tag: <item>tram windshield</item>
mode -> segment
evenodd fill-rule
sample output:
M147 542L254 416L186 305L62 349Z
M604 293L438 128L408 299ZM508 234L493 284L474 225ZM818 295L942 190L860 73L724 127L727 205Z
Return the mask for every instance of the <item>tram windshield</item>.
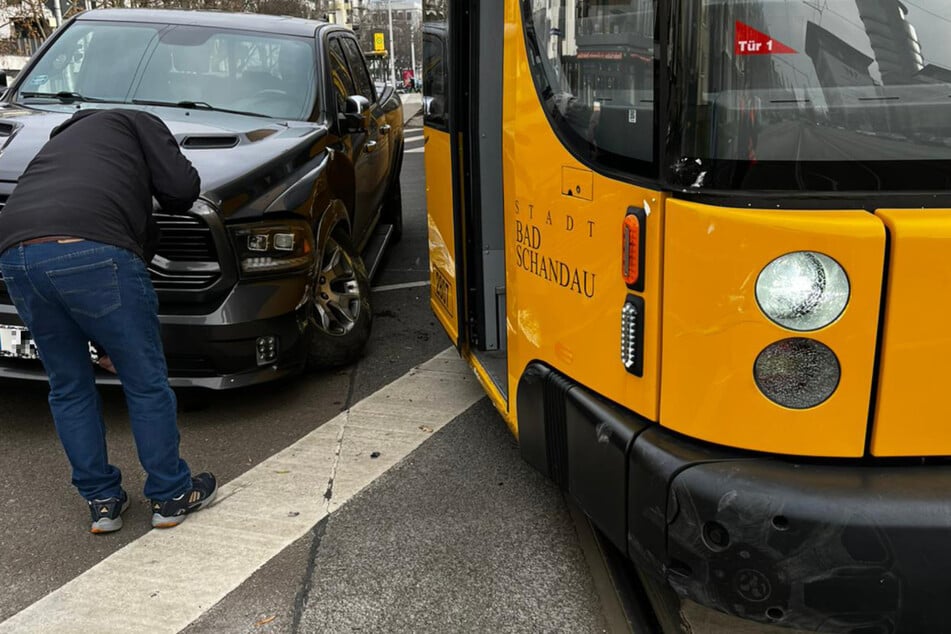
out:
M657 75L669 82L668 125L659 134L663 148L654 149L654 61L659 51L654 0L524 0L529 45L535 47L535 81L559 134L580 157L617 171L650 175L649 161L660 161L660 175L675 189L768 189L814 191L945 189L951 186L951 6L943 0L674 0L670 10L668 66Z

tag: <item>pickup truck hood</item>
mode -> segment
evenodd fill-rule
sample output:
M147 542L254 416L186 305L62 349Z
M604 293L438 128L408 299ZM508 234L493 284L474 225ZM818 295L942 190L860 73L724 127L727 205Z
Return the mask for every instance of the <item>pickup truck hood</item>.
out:
M203 110L189 110L166 107L132 107L154 113L165 122L201 176L203 194L213 200L228 196L228 191L257 172L270 172L272 168L280 168L283 160L290 160L300 151L312 145L326 132L326 128L312 123L288 121ZM51 131L75 113L75 106L59 105L48 107L44 104L44 110L9 105L0 108L0 181L15 182L48 138Z

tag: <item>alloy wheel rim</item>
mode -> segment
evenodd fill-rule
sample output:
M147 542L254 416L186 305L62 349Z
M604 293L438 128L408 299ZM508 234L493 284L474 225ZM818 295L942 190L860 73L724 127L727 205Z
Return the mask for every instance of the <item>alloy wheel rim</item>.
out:
M323 261L318 275L314 300L317 326L326 333L337 336L343 336L353 330L363 308L359 284L353 260L335 239L330 238L326 246Z

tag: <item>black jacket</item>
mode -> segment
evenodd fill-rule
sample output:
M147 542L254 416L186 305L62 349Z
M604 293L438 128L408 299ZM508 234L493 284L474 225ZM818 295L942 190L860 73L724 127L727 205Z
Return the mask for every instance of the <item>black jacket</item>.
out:
M49 140L28 166L0 214L0 252L31 238L59 235L79 237L127 249L150 261L158 236L152 213L154 195L164 210L171 212L186 211L194 202L200 193L200 178L190 162L183 156L175 139L161 120L147 112L121 109L102 110L91 109L78 112L52 132Z

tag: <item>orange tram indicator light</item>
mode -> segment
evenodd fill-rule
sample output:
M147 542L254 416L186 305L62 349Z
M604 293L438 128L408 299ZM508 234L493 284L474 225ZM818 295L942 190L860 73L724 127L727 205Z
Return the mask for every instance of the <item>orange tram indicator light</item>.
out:
M622 276L625 283L631 290L643 290L642 271L644 260L643 246L646 215L643 209L631 207L628 211L623 221L622 228Z

